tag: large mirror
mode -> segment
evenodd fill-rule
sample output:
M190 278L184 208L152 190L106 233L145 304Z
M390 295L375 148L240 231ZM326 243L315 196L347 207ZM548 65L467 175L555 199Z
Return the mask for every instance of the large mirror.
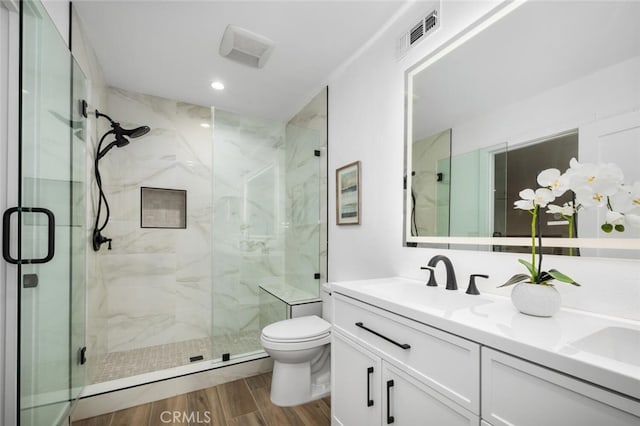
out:
M539 187L535 177L543 170L555 167L564 173L573 157L581 163L615 163L623 172L626 185L640 181L640 2L632 1L531 1L523 3L506 2L449 43L407 71L406 138L405 244L426 244L469 245L477 250L516 251L530 244L530 213L513 208L522 189ZM541 229L545 246L550 253L558 254L638 257L640 246L640 229L627 225L623 232L603 232L600 226L606 222L607 208L580 209L571 222L560 214L544 213ZM574 192L567 192L553 204L573 202ZM640 204L634 213L640 214Z

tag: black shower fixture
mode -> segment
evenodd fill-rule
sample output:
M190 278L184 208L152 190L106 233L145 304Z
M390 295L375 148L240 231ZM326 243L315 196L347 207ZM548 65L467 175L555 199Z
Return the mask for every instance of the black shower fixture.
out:
M108 249L111 249L111 243L112 239L105 237L101 233L107 225L110 215L110 211L108 203L102 187L101 176L99 170L99 160L105 156L113 147L121 148L129 144L129 138L137 138L147 134L151 129L147 126L142 126L132 129L123 129L118 122L116 122L106 115L96 110L95 113L96 119L103 117L110 121L111 129L102 136L97 146L94 165L95 176L99 191L99 197L94 228L92 235L92 245L94 251L98 251L103 243L108 243ZM113 135L114 140L105 147L101 148L108 135ZM105 207L105 215L104 222L100 225L100 219L103 202Z
M97 118L104 117L109 120L112 127L113 128L103 136L98 147L96 159L100 159L103 157L114 147L124 147L130 143L127 137L132 138L137 138L146 134L151 130L148 126L142 126L132 129L123 129L118 122L113 121L110 117L96 110L95 114ZM114 134L115 140L101 150L101 145L104 138L110 134Z

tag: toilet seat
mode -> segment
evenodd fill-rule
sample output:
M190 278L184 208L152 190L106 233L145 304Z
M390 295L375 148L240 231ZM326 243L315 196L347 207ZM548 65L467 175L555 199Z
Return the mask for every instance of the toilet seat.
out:
M331 324L315 315L310 316L299 317L281 321L271 324L265 327L262 332L262 336L265 340L273 342L284 343L309 342L307 341L319 340L330 335Z
M268 338L263 334L260 339L262 345L266 350L289 351L300 351L320 347L330 343L331 339L331 334L330 332L323 335L313 338L295 341L296 340L273 340Z

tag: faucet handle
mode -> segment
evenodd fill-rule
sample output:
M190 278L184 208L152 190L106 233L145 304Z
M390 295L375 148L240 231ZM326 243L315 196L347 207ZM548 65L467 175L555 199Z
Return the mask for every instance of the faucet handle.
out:
M489 278L489 276L485 274L471 274L470 276L469 283L468 287L466 291L466 294L477 295L481 294L480 293L476 286L475 278L477 277L484 278Z
M428 286L437 287L437 284L435 278L434 268L429 266L422 266L420 269L424 270L428 270L430 273L429 279L426 285Z

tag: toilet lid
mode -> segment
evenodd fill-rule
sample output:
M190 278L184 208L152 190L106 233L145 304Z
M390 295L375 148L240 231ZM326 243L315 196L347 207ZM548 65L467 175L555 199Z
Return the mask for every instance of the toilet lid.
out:
M332 324L314 315L301 317L280 321L269 325L264 328L262 332L263 336L271 340L286 341L293 341L312 338L326 335L331 329Z

